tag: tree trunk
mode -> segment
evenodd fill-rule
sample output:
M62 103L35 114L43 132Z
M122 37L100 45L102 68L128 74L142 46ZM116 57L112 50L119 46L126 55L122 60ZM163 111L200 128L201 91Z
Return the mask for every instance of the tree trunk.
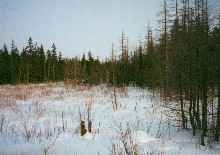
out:
M220 83L219 81L218 90L218 102L217 117L217 121L216 128L215 133L216 131L215 136L215 141L219 141L220 133L219 134L220 130Z
M190 104L189 109L190 121L193 131L193 135L195 135L195 130L196 132L195 128L194 117L195 113L194 112L195 112L194 108L195 110L194 106L195 107L193 99L192 89L190 89ZM192 112L193 109L193 113Z
M198 87L196 93L197 93L196 96L196 100L195 98L196 104L196 115L195 113L197 125L197 129L201 129L201 125L200 114L200 105L199 92Z
M180 73L179 74L179 84L180 82L179 87L180 91L179 94L180 92L179 96L180 94L179 98L180 97L181 111L182 121L182 125L183 129L186 129L186 121L185 117L186 117L184 113L184 109L183 96L182 91L183 93L182 83Z

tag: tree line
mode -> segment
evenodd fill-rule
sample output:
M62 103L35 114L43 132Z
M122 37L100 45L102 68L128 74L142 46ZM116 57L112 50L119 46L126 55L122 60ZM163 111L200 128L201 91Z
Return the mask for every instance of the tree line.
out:
M84 53L82 59L76 58L78 57L72 58L63 58L61 52L57 52L55 44L53 43L50 50L45 51L43 45L38 46L36 42L34 45L31 36L28 41L27 45L20 53L16 46L14 41L12 40L10 52L4 43L3 49L0 49L0 84L9 84L28 83L51 82L61 81L68 80L72 80L85 81L89 83L94 84L98 83L101 79L101 66L100 68L101 63L98 58L94 59L91 53L92 52L88 52L88 61L85 57Z
M154 90L159 90L161 96L164 100L166 105L173 101L179 103L179 109L177 109L181 115L181 120L182 128L192 130L192 134L200 136L201 145L205 145L205 139L211 139L211 141L219 141L220 131L220 18L215 16L212 8L213 4L207 0L176 0L169 4L167 0L163 0L162 10L159 15L161 19L158 21L161 27L161 31L159 37L155 38L152 33L152 29L148 26L148 31L144 43L140 43L136 50L129 53L127 49L127 46L124 41L124 37L123 32L121 38L121 53L120 58L114 60L114 76L109 76L114 78L116 84L120 86L132 84L133 83L140 87L147 87L154 92Z
M148 25L148 31L143 42L141 41L134 51L129 51L128 39L125 38L125 33L122 31L120 42L120 55L116 55L112 45L112 51L111 58L106 58L106 60L101 62L98 57L95 60L89 51L87 60L84 53L82 58L75 57L73 58L63 58L60 52L57 54L55 43L52 45L51 50L44 51L43 46L34 45L30 37L27 45L20 53L15 45L14 41L12 41L10 53L6 45L0 51L0 84L6 84L29 83L71 80L82 81L91 84L107 83L116 86L122 86L135 85L141 87L146 87L153 92L159 91L166 105L173 101L179 104L179 111L181 115L181 124L183 129L192 130L192 135L200 135L201 145L205 145L206 136L214 141L220 141L220 57L220 14L217 18L213 13L212 4L207 0L176 0L171 2L167 0L163 0L162 10L159 14L161 19L158 22L160 26L160 31L159 36L154 37L152 28Z

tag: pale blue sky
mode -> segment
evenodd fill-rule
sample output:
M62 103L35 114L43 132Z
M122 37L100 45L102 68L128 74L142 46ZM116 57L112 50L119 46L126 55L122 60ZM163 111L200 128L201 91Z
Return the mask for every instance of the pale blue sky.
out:
M114 42L117 50L119 50L119 40L122 29L123 29L130 42L130 48L136 44L137 44L141 33L142 39L146 35L148 22L151 21L151 25L156 28L157 13L161 8L161 0L0 0L0 47L5 43L10 47L12 37L17 47L21 51L22 47L26 46L29 37L32 37L33 41L44 45L45 50L49 49L54 42L58 51L61 51L64 57L72 57L77 55L81 57L83 52L91 51L94 57L98 56L102 59L105 57L109 56L111 49L111 43Z

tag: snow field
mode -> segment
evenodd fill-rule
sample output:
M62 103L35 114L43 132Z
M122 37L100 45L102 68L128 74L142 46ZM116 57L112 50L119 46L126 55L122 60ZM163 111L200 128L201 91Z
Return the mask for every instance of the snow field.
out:
M116 89L118 109L113 109L113 88L104 85L96 86L78 86L69 84L57 83L46 84L9 86L0 86L0 130L0 154L55 154L59 155L64 154L75 154L79 155L90 154L92 155L97 154L160 154L211 154L215 155L220 154L220 144L216 144L211 150L202 146L198 145L198 140L194 137L192 137L190 132L181 130L179 127L174 127L180 125L177 120L178 116L169 109L163 107L163 103L159 101L158 97L154 97L149 91L143 89L130 87ZM87 132L84 136L80 136L80 120L84 121L88 131L88 120L92 121L92 129L91 133Z

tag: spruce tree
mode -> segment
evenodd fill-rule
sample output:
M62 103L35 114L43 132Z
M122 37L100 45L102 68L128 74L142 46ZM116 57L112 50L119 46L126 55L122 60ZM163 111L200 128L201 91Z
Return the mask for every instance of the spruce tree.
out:
M19 52L16 46L15 47L15 43L12 39L11 50L11 55L10 53L11 59L10 69L11 71L11 79L10 77L11 81L11 84L17 84L19 81Z

